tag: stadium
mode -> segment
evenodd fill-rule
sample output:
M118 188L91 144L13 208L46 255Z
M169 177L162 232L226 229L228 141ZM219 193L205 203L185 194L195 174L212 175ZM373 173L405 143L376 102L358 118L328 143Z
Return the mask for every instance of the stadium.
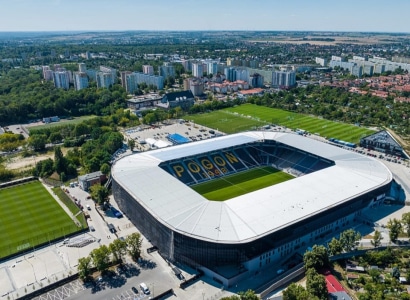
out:
M354 222L358 222L364 208L380 204L389 194L393 180L391 172L381 163L374 159L344 149L291 133L254 131L219 137L131 155L118 160L112 167L113 194L120 208L161 253L166 259L183 263L205 270L228 286L264 268L278 266L296 252L303 252L326 235L350 228ZM238 195L226 201L210 201L193 188L200 183L227 180L234 174L267 167L292 175L292 179ZM230 183L240 189L242 184Z

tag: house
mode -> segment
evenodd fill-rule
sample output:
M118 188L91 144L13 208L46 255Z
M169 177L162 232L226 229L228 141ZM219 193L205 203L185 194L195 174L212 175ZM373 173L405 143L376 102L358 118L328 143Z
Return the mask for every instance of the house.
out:
M171 109L176 107L180 107L183 109L188 109L195 104L195 99L193 93L189 90L185 90L187 91L174 92L165 94L158 105L159 106L167 109Z
M96 171L98 172L95 172L83 175L78 177L79 186L85 191L88 191L91 186L95 184L100 184L104 181L106 180L106 176L100 171Z

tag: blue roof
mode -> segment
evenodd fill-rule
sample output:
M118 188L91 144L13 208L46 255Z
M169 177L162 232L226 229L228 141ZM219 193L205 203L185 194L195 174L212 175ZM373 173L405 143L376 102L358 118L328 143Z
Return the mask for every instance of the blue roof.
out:
M182 144L190 142L190 139L187 138L177 133L173 133L175 134L170 134L166 137L174 144Z

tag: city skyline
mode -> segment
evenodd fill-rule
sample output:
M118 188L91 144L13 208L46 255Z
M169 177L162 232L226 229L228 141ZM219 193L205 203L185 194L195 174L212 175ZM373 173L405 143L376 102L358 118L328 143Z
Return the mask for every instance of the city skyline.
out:
M94 0L81 1L77 0L44 0L40 1L30 0L16 0L12 1L0 0L1 12L0 31L8 32L19 31L115 31L138 30L175 30L179 31L198 30L256 30L267 31L271 30L308 31L394 32L410 32L409 27L406 23L407 13L410 9L410 1L404 0L383 1L375 0L368 3L350 0L343 1L325 0L306 1L302 0L285 1L271 0L257 0L253 2L228 0L224 1L209 0L204 4L196 4L192 1L182 0L169 1L158 0L153 3L133 0L122 0L114 1L102 0L98 1Z

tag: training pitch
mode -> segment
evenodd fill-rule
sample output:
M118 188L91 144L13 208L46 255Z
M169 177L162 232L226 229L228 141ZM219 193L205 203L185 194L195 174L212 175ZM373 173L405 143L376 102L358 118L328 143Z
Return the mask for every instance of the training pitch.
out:
M25 250L33 249L39 245L81 230L67 214L38 180L8 188L0 189L0 242L0 258Z
M252 130L268 124L274 124L292 129L302 129L314 134L318 134L324 137L330 138L334 138L349 142L358 143L362 137L369 135L375 132L375 131L362 127L338 122L334 122L316 117L300 114L282 110L249 104L245 104L240 106L235 107L203 114L191 115L187 118L197 123L209 127L214 128L226 133L236 133L248 130Z
M197 192L209 200L218 201L223 201L245 194L270 186L292 179L293 176L271 167L261 167L246 171L245 171L228 176L202 183L191 187Z

